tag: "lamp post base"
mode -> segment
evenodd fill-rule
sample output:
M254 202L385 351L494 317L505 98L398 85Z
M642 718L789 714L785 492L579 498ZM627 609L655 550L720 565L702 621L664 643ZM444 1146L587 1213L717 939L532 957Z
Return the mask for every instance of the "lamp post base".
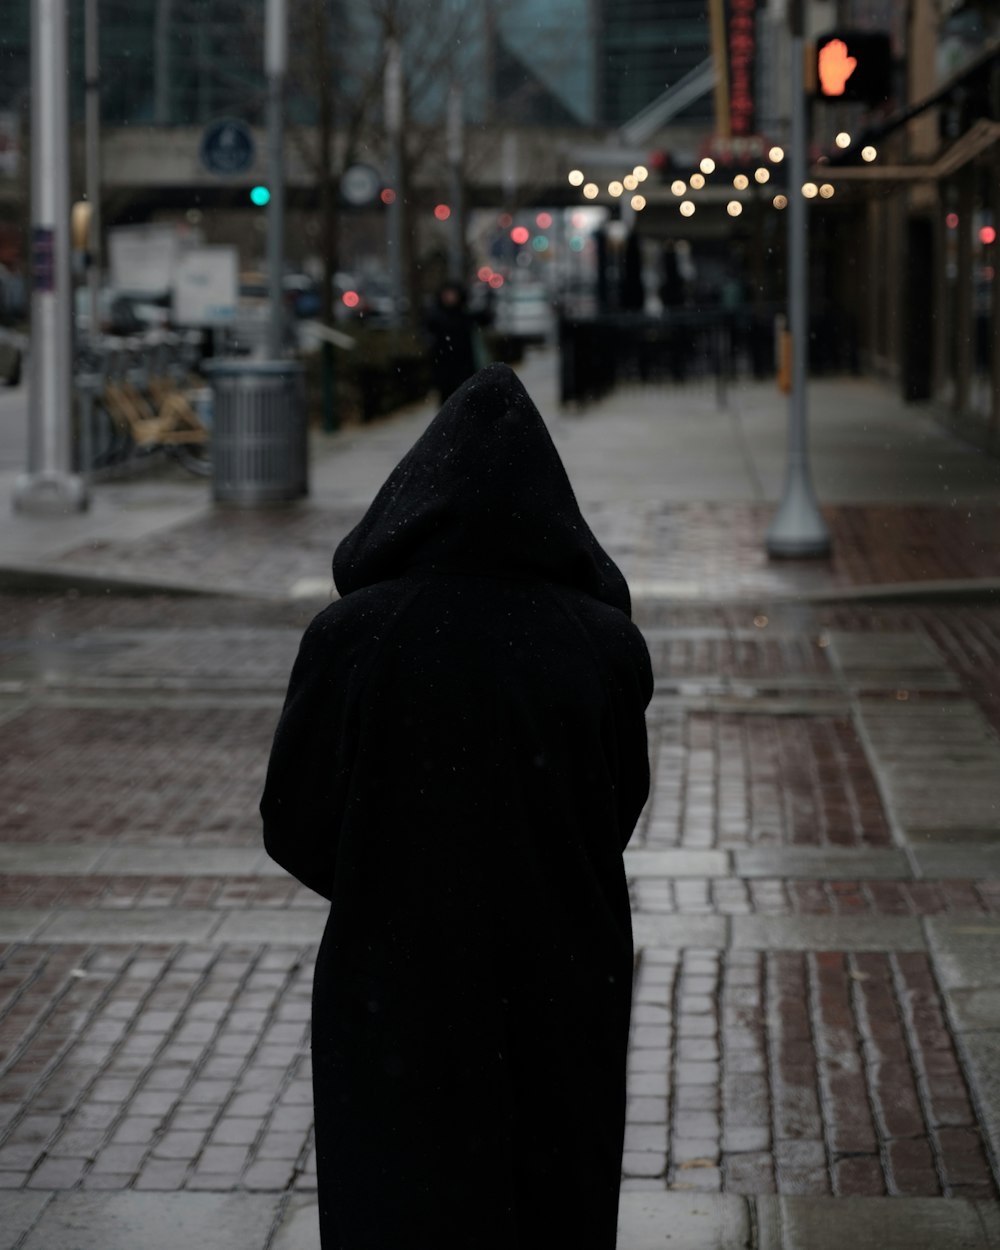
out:
M766 543L768 555L772 558L828 558L832 551L831 536L807 482L801 474L793 474L787 483L784 497L768 530Z
M23 474L16 479L13 494L13 504L16 511L33 514L53 515L85 511L90 503L85 480L77 475L51 472Z

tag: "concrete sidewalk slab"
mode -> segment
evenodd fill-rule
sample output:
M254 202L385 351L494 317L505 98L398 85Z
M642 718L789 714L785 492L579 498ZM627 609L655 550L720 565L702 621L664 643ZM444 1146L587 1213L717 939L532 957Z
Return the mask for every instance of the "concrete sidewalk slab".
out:
M758 915L732 917L732 946L739 950L832 951L919 951L926 947L919 920L907 917Z
M1000 988L1000 922L981 918L930 917L923 922L927 933L928 946L933 956L938 979L945 991L965 989Z
M57 1193L23 1244L23 1250L177 1250L185 1245L202 1250L265 1250L277 1215L278 1201L274 1195L238 1193L187 1193L183 1195L131 1192L112 1193Z
M701 1250L742 1250L751 1246L751 1224L747 1201L735 1196L702 1197L687 1193L625 1193L620 1196L618 1250L679 1250L694 1246Z
M727 944L727 923L725 917L706 915L660 915L641 912L633 915L633 934L635 947L672 948L724 949Z
M1000 1209L999 1204L958 1199L884 1198L877 1197L846 1199L834 1198L761 1197L756 1200L759 1250L860 1250L998 1250L1000 1246Z
M54 1197L50 1192L11 1192L0 1194L0 1250L13 1250L38 1220L45 1207Z
M726 876L730 869L729 857L726 851L714 850L705 851L682 849L660 851L626 850L623 857L627 876L631 878L647 877L684 878L712 878Z
M862 848L819 848L790 846L778 848L739 848L734 851L736 875L741 878L761 878L827 880L902 880L912 878L913 873L905 853L898 850L881 850Z

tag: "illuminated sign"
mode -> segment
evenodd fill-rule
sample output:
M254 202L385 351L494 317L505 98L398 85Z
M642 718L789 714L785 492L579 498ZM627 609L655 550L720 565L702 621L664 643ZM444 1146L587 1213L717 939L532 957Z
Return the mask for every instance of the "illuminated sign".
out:
M873 105L886 102L892 94L893 71L890 36L883 32L869 32L835 31L816 40L816 94L821 99L861 102Z
M727 0L725 35L729 77L729 110L730 132L732 136L746 136L754 133L755 119L754 67L757 0Z

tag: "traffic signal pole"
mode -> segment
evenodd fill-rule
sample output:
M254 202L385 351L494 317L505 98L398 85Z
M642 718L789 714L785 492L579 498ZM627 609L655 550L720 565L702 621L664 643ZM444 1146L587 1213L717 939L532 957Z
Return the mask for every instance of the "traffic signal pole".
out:
M783 498L767 532L767 549L769 556L786 558L827 557L831 552L830 535L815 499L809 467L807 393L809 313L808 304L808 202L802 191L807 172L807 135L804 73L803 0L789 0L791 124L788 156L789 180L788 203L788 299L792 354L792 384L789 411L786 471Z
M14 486L14 507L20 511L53 513L83 510L88 502L85 482L73 470L73 369L72 284L70 242L68 64L66 0L33 0L31 7L31 96L32 118L31 169L31 313L28 466Z
M267 127L269 188L267 250L270 317L268 340L269 357L274 361L283 356L285 335L284 276L284 229L285 187L283 149L283 121L284 85L287 66L287 21L286 0L267 0L265 35L265 65L267 80Z

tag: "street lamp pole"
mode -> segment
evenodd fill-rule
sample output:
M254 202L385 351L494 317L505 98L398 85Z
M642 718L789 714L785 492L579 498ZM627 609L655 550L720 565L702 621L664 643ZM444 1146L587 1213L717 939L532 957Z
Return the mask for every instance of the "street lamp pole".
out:
M808 266L807 201L802 190L807 174L807 137L804 73L803 0L789 0L791 122L789 152L788 229L788 297L792 355L792 387L789 410L786 474L783 497L767 533L767 552L772 557L827 557L831 550L830 535L816 501L811 481L808 454L807 397L808 343Z
M461 282L465 275L465 263L463 183L464 141L463 97L461 85L454 83L449 91L447 119L447 150L450 173L450 187L449 198L451 211L448 256L448 276L452 281Z
M386 38L384 80L384 110L389 152L389 185L392 195L388 208L388 252L390 285L393 308L392 323L398 327L402 319L403 287L402 246L402 149L403 87L402 55L400 43L396 35Z
M283 111L285 79L287 67L287 15L286 0L267 0L265 32L265 68L267 80L267 127L269 188L267 250L270 315L268 346L270 359L278 359L283 355L285 334L284 277L285 177L283 153Z
M32 0L31 55L32 142L31 147L31 378L28 411L29 430L27 470L14 483L14 507L25 512L65 512L85 509L88 501L84 480L73 472L73 356L70 224L68 113L68 65L66 0Z
M101 279L101 254L100 111L100 80L97 0L85 0L85 71L86 195L90 208L87 245L88 259L87 275L90 317L89 321L91 342L96 342L100 334L99 313L99 295Z

